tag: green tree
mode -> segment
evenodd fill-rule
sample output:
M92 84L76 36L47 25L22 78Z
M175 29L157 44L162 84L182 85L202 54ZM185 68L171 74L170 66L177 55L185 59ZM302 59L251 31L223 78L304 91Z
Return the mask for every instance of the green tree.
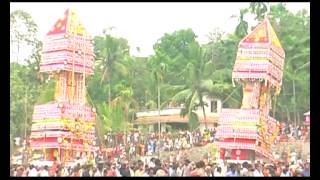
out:
M111 82L112 77L116 70L126 75L127 71L125 67L121 62L124 57L129 54L129 48L127 40L126 40L122 38L117 38L113 37L105 31L104 32L104 36L96 36L94 39L94 49L96 57L96 65L98 69L102 70L102 73L100 77L100 86L107 78L108 82L108 104L110 105L112 97L111 94L111 86L112 80Z
M271 7L271 22L274 26L276 32L286 53L285 64L284 69L282 91L276 101L276 109L275 113L281 120L286 119L295 123L301 122L304 113L310 109L310 37L310 17L305 10L303 10L294 14L287 10L284 4L279 4Z
M271 23L274 28L279 39L286 54L284 70L283 71L282 90L279 96L273 98L274 107L273 112L277 119L282 120L292 121L296 123L299 122L304 113L310 109L310 71L309 67L310 61L310 17L305 9L295 14L289 11L283 3L270 6L269 18ZM251 3L249 7L245 9L245 13L248 13L248 10L255 15L255 19L261 21L265 16L268 11L266 10L267 5L264 3ZM244 22L239 21L239 25Z
M198 107L202 107L205 125L207 128L206 115L204 108L205 104L206 105L203 101L203 96L208 94L213 87L213 83L211 79L210 80L210 75L212 75L212 66L211 61L206 61L207 58L203 57L206 55L198 44L195 43L190 46L190 50L192 55L192 59L188 63L184 72L185 78L184 84L177 86L173 87L181 90L172 97L172 102L177 103L184 103L185 105L181 112L181 116L188 116L189 120L189 124L191 129L195 129L198 124L198 117L195 112Z
M243 37L247 35L248 31L248 21L247 23L244 19L244 15L248 12L248 9L241 9L240 12L239 23L236 28L235 32L235 36L236 35L239 37Z
M30 14L21 10L17 10L10 14L10 45L13 50L18 53L17 55L18 61L11 53L10 62L10 135L14 137L18 136L23 137L29 134L31 123L33 108L34 105L40 92L41 82L38 81L38 77L40 54L42 44L36 39L37 31L37 27ZM31 49L29 56L26 56L26 59L22 61L19 57L20 49L22 48L27 49Z

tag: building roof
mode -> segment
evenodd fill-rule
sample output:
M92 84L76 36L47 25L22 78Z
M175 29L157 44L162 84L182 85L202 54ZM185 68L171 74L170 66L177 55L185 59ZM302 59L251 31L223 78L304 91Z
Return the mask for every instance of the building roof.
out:
M188 119L187 117L183 117L179 115L174 114L172 115L160 116L156 115L154 116L150 116L140 117L135 120L134 124L156 124L160 119L160 123L188 123ZM207 124L208 123L217 123L219 118L219 116L212 116L210 117L206 117ZM199 115L199 123L205 123L203 117L200 117Z

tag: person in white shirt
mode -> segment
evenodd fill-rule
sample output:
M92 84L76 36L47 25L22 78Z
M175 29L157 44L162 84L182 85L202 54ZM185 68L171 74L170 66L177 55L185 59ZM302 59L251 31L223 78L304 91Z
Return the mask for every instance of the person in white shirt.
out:
M120 168L118 164L117 167L115 171L116 171L117 178L118 177L122 177L119 170Z
M245 161L242 165L242 170L240 172L240 176L244 176L247 177L248 175L248 170L249 172L248 167L248 163L246 162Z
M30 169L28 176L31 177L37 177L38 176L38 172L33 164L32 166L31 164Z
M283 167L283 170L280 176L281 177L290 177L291 176L289 170L289 166L285 166L287 167Z
M226 176L222 174L222 169L219 165L215 170L214 175L214 177L221 177Z
M221 171L222 176L226 176L228 170L227 161L225 160L224 159L223 163L220 163Z
M47 164L44 168L40 168L42 169L40 172L40 177L48 177L49 175L48 167Z
M261 164L256 164L255 167L256 167L253 175L255 176L253 177L263 177L262 171L262 167Z
M134 135L134 142L138 142L139 137L139 133L137 132L135 132Z
M170 177L175 176L175 170L173 168L173 163L170 163L169 166L169 174L168 174Z
M153 168L155 167L154 158L151 158L148 164L148 167Z
M291 153L290 157L291 155L290 161L291 159L291 163L292 161L295 165L296 163L297 157L297 153L293 150Z
M177 177L181 177L182 175L182 163L180 163L180 164L177 168L175 176Z
M174 159L175 156L173 152L171 152L169 156L169 162L172 163Z
M101 173L102 168L101 170L98 168L97 167L95 174L94 172L94 177L101 177L102 175L102 171Z

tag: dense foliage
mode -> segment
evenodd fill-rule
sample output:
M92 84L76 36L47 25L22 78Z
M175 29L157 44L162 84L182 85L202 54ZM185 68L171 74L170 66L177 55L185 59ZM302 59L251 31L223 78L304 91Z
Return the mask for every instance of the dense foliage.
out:
M250 7L240 10L239 23L233 34L225 34L218 30L209 34L210 43L201 45L197 41L197 37L192 29L182 29L171 33L167 33L154 44L154 55L147 57L134 57L129 54L129 46L126 39L115 37L106 31L100 36L94 37L95 58L95 74L87 79L88 102L97 108L98 116L98 129L100 137L108 130L120 131L130 127L130 123L135 118L134 113L140 110L151 109L157 109L159 101L162 109L171 103L176 104L184 103L186 108L182 110L181 115L189 117L190 128L197 127L198 116L193 111L198 107L202 108L206 105L202 100L204 95L222 99L224 107L239 108L241 101L241 89L239 85L232 87L231 75L239 41L251 30L244 17L248 13L253 13L256 20L262 20L267 12L265 4L257 3L251 3ZM310 59L310 18L304 10L295 14L287 10L282 3L272 6L269 14L271 22L286 53L284 76L282 90L279 96L273 99L275 103L273 112L279 121L302 121L304 112L308 111L310 107L310 71L309 67ZM10 73L10 133L11 137L24 136L25 122L27 122L27 134L30 130L31 120L34 104L47 102L53 99L54 81L45 76L40 76L38 72L40 59L41 43L34 38L37 28L30 15L22 11L18 11L11 14L11 35L29 43L33 48L32 54L26 60L26 64L17 63L11 60ZM17 18L21 18L28 28L27 33L22 33L17 29L13 29Z

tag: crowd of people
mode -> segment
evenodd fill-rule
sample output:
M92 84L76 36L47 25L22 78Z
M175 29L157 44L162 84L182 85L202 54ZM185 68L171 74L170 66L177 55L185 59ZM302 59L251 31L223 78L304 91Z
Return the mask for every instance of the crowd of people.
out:
M288 176L310 176L310 166L309 161L302 161L301 155L294 151L290 153L285 157L282 155L274 154L278 162L270 164L258 161L254 162L232 163L226 161L220 162L212 162L207 158L202 158L198 161L190 161L187 156L183 151L195 146L201 146L216 141L215 137L216 129L202 131L196 131L192 132L188 131L179 131L178 133L162 132L161 134L153 133L144 134L138 131L132 131L129 133L107 133L105 136L105 143L112 146L105 148L101 148L87 159L86 155L76 157L74 164L68 165L54 161L53 165L38 165L32 164L28 166L16 165L11 165L10 176L41 176L39 177L52 176L62 177L69 176L81 177L112 176L123 177L134 176L168 176L172 177L187 176L208 176L212 177L225 176ZM291 125L286 125L281 128L280 135L285 134L291 137L296 137L301 140L305 134L303 127L294 127ZM157 152L171 151L170 156L164 159L159 159Z
M118 147L123 150L131 156L129 157L136 156L138 153L140 156L149 155L153 155L157 152L162 151L171 151L188 149L195 146L201 146L216 141L215 137L216 129L215 128L206 130L202 132L198 130L193 132L187 131L180 131L177 133L166 132L162 132L159 137L159 133L152 133L144 134L139 131L132 131L126 134L122 133L112 133L110 132L105 135L105 143L109 148L113 148Z
M159 176L180 177L191 176L195 177L200 176L217 177L221 176L226 177L231 176L242 177L240 176L266 177L287 176L291 177L302 176L310 176L310 163L301 161L296 164L283 162L280 161L276 163L268 163L257 161L253 162L233 163L228 163L227 161L211 162L204 158L198 161L190 161L187 157L173 154L169 158L161 160L155 157L148 159L129 160L125 157L112 159L109 155L106 161L99 161L98 157L94 164L86 163L82 164L78 163L72 166L66 166L55 161L51 167L46 166L39 166L31 165L27 167L21 166L11 166L10 176L29 176L33 177L35 176L44 177L48 176L63 177L98 177L102 176L113 177L146 177Z
M292 123L282 123L280 127L279 136L278 134L277 141L280 142L287 142L300 140L303 141L307 138L310 128L309 130L310 127L306 125L298 125L294 126Z

